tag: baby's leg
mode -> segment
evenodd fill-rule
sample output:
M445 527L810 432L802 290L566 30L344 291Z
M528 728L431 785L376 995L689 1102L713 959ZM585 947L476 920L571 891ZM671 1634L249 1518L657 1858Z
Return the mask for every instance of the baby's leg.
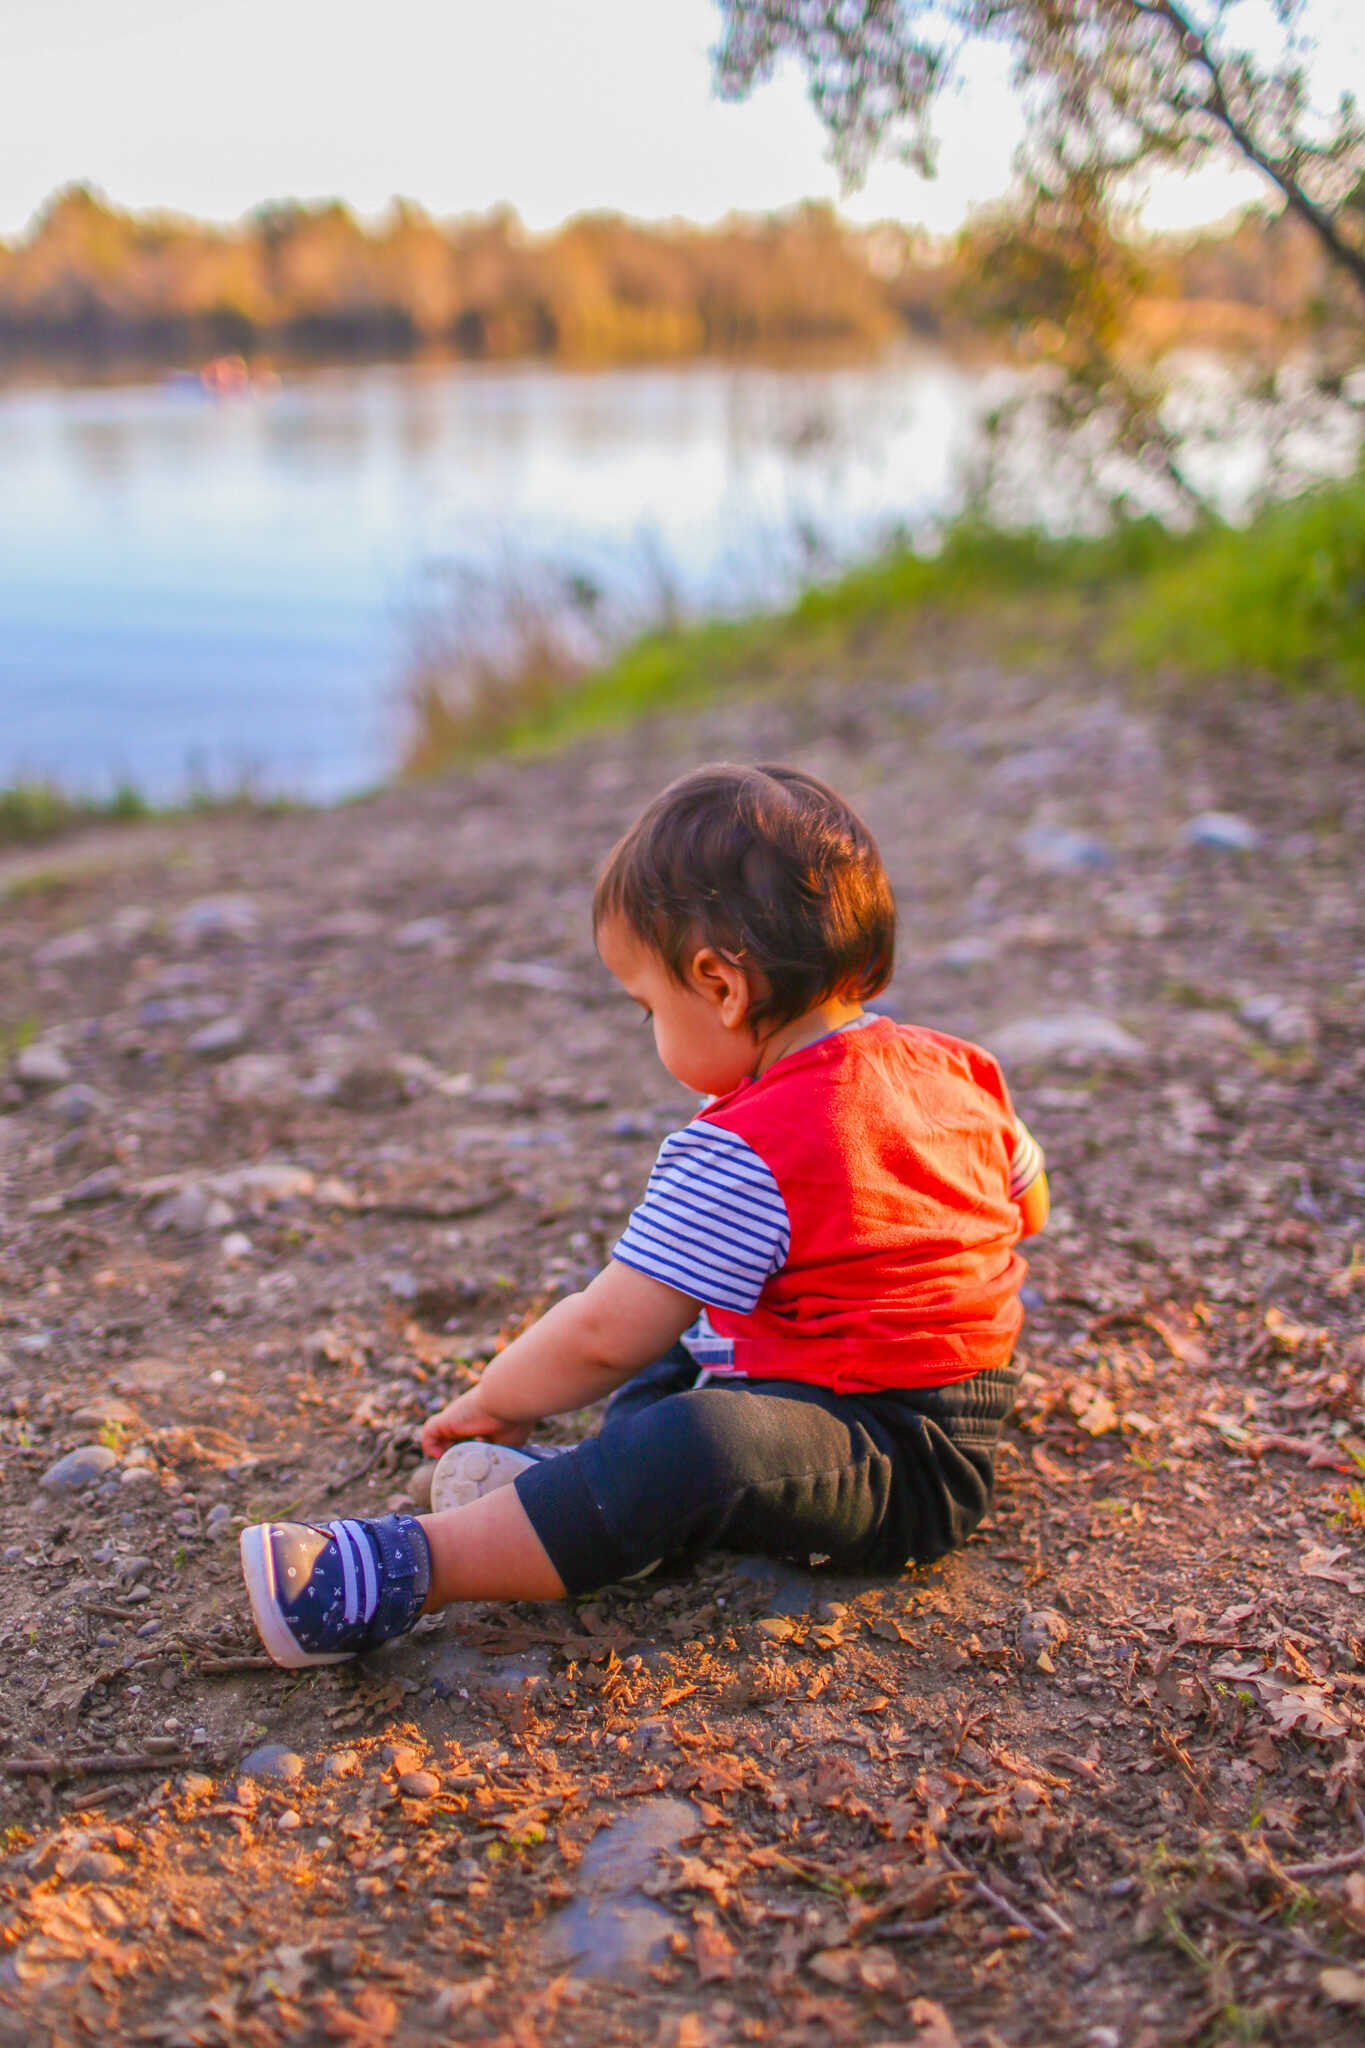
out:
M431 1581L424 1611L430 1612L460 1600L552 1600L564 1597L564 1587L513 1486L508 1484L470 1503L421 1519L431 1554Z
M818 1553L873 1570L898 1569L912 1552L917 1510L895 1439L863 1404L811 1387L769 1381L760 1386L712 1386L667 1397L618 1418L574 1451L530 1468L517 1478L514 1490L551 1569L568 1593L580 1594L631 1575L666 1556L712 1548L784 1556Z

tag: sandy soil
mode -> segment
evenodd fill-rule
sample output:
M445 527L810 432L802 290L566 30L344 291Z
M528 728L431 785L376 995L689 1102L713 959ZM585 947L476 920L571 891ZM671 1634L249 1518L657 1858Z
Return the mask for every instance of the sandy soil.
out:
M838 676L326 815L132 829L0 865L0 1997L0 2041L176 2044L429 2041L920 2043L920 2048L1358 2042L1365 2017L1365 1423L1363 708L1261 695L1133 700L1093 674L1013 670L961 639L907 646L891 638L851 653ZM592 956L586 913L594 862L667 772L712 756L800 759L848 789L879 832L904 910L902 959L887 1007L998 1047L1051 1166L1056 1220L1033 1256L1024 1394L1003 1452L996 1514L961 1556L887 1584L725 1559L573 1606L456 1613L359 1666L293 1677L261 1668L236 1577L235 1530L261 1513L369 1511L420 1496L416 1427L506 1331L601 1262L664 1133L689 1111ZM1257 837L1243 850L1190 843L1191 819L1233 812ZM77 1488L45 1475L83 1447Z

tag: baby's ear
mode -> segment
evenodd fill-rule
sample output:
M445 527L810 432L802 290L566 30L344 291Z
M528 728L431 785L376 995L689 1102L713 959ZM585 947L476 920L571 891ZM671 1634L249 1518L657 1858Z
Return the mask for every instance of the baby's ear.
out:
M692 987L717 1010L721 1022L730 1028L742 1027L752 1004L752 993L747 972L739 959L710 946L704 946L692 958L689 971Z

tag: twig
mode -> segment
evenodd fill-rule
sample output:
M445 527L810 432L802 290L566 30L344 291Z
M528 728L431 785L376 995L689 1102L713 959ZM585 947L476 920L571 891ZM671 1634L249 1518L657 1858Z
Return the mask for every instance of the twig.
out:
M1328 1875L1351 1868L1365 1861L1365 1844L1357 1849L1298 1864L1287 1864L1279 1866L1282 1874L1295 1880Z
M1257 1937L1279 1942L1310 1958L1330 1963L1337 1960L1330 1951L1291 1930L1280 1928L1216 1902L1206 1902L1207 1908L1219 1917L1243 1928Z
M223 1675L275 1668L274 1661L267 1655L246 1654L237 1656L203 1658L196 1666L198 1672L209 1675Z
M357 1483L369 1474L397 1444L404 1431L390 1431L381 1436L378 1442L368 1455L357 1467L341 1474L323 1489L327 1495L336 1494Z
M89 1755L16 1758L0 1762L0 1768L6 1775L51 1777L102 1775L154 1770L162 1771L189 1763L192 1759L189 1751L174 1751L167 1753L93 1753Z
M940 1844L940 1853L949 1868L968 1878L978 1896L991 1905L1008 1921L1039 1942L1045 1942L1047 1938L1044 1932L1028 1919L1006 1898L991 1886L944 1845Z

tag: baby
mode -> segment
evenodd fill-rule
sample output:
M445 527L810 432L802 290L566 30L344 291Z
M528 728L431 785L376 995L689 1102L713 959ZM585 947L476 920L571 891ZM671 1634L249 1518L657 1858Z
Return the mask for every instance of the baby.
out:
M470 1389L426 1422L422 1447L440 1460L432 1515L247 1527L240 1552L256 1624L269 1655L286 1667L338 1661L411 1629L421 1615L461 1600L548 1600L583 1594L704 1548L831 1560L841 1568L880 1574L941 1555L964 1541L990 1505L996 1439L1011 1404L1024 1263L1014 1247L1046 1222L1049 1201L1041 1151L1014 1112L997 1063L978 1047L864 1010L892 975L896 910L872 834L833 789L794 768L715 766L687 775L660 794L610 856L593 899L594 935L603 964L651 1023L661 1063L706 1104L666 1141L606 1268L506 1347ZM563 1452L526 1445L536 1422L609 1396L599 1434Z

